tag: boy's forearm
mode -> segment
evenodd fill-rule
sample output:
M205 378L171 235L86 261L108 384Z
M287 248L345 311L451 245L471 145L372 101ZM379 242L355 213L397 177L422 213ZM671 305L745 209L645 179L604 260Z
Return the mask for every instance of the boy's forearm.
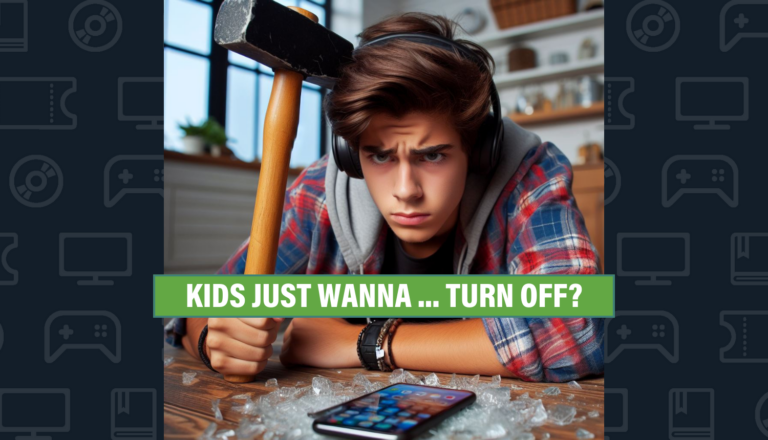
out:
M202 333L203 329L208 322L208 318L187 318L186 327L187 334L182 339L182 343L186 351L196 358L200 359L198 348L198 343L201 332Z
M511 372L500 363L480 319L479 318L423 324L404 323L398 327L393 338L392 353L397 367L402 369L454 373L490 375L499 374L506 377L512 377Z

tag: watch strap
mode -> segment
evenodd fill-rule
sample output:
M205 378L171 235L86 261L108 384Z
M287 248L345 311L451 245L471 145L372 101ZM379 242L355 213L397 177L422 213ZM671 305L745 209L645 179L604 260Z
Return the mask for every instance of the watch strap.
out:
M385 323L384 321L372 321L364 328L360 342L360 356L363 362L363 367L369 370L379 370L379 364L378 359L384 356L384 354L381 346L377 344L381 330Z

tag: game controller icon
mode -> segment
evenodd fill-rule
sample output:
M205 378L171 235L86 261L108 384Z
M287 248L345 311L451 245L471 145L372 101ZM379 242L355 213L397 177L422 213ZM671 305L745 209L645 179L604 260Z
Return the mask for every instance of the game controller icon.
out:
M114 363L119 363L121 359L121 324L115 315L107 311L59 311L52 314L45 323L44 336L44 358L46 363L54 363L65 351L75 349L98 349Z
M680 28L680 19L675 9L665 1L659 0L645 0L634 6L628 15L626 25L626 30L630 39L635 46L647 52L660 52L671 46L679 36Z
M104 203L106 207L112 207L127 194L159 194L162 198L164 189L164 163L162 155L117 155L106 164L104 172Z
M0 233L0 286L9 286L18 284L18 270L13 269L9 264L7 259L10 252L14 249L18 248L18 234L14 233Z
M605 334L606 354L605 363L610 363L621 353L626 350L645 349L658 350L670 363L677 363L679 359L678 345L679 341L679 330L678 323L675 317L666 311L616 311L616 317L607 319L606 324L607 330Z
M732 49L741 39L748 38L768 38L768 19L766 19L768 10L768 0L734 0L725 4L721 10L720 17L720 48L722 52L726 52Z
M731 207L738 207L738 168L736 164L731 158L721 155L676 155L667 160L662 169L662 206L669 208L685 194L716 194Z
M122 32L122 21L120 13L113 5L103 0L88 0L78 4L69 16L69 32L72 39L78 47L90 52L99 52L107 50L117 42Z

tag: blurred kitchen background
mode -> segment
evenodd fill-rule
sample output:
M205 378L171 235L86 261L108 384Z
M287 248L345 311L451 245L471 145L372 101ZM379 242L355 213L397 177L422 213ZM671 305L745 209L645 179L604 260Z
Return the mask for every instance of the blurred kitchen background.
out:
M211 38L216 13L223 0L165 0L165 112L164 116L165 152L165 273L214 273L249 234L258 179L262 144L262 125L272 85L272 70L217 46ZM495 79L505 115L557 145L574 165L574 192L590 233L601 255L603 250L603 180L619 178L602 160L603 142L604 0L277 0L287 6L298 6L314 13L324 25L357 46L357 35L366 27L392 15L413 11L441 14L458 21L466 31L460 36L477 42L487 48L497 62ZM320 110L325 90L305 82L302 93L300 123L292 155L288 185L307 166L330 150L330 130Z

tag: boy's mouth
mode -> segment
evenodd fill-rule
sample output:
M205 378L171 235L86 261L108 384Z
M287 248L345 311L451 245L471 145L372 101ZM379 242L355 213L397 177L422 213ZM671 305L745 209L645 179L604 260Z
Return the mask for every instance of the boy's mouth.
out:
M392 219L397 223L406 226L417 225L427 220L430 216L430 214L413 212L415 213L405 213L399 212L391 215Z

